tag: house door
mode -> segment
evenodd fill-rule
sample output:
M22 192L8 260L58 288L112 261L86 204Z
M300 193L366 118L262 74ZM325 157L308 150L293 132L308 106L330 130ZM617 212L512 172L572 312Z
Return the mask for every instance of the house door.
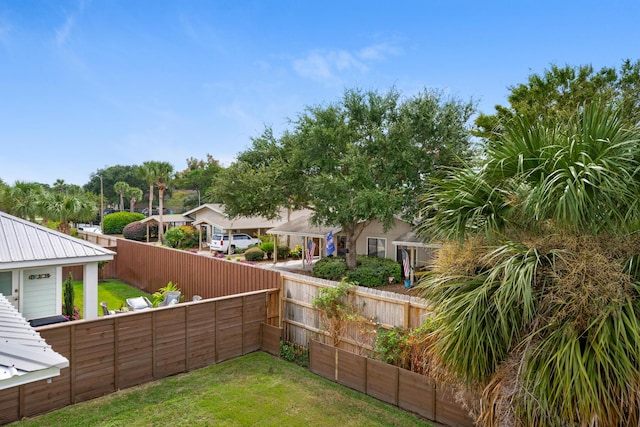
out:
M0 274L0 294L6 297L9 302L12 303L17 310L19 309L18 304L18 292L19 288L17 279L14 282L14 276L13 272L9 271L2 271Z

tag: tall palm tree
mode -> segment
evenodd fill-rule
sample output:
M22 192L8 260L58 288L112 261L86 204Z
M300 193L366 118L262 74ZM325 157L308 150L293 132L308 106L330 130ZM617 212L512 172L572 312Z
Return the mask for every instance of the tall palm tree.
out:
M135 206L136 201L141 199L143 195L143 191L140 189L136 187L128 187L126 191L126 194L128 198L129 196L130 206L130 212L134 212Z
M640 220L640 128L627 129L618 111L596 103L581 108L570 120L553 128L519 119L507 126L505 134L487 147L484 167L453 170L449 177L435 182L431 191L426 197L422 233L449 240L439 255L433 272L419 286L424 296L433 302L437 312L432 359L451 377L483 392L478 420L485 425L622 425L637 425L640 419L640 300Z
M141 166L136 169L136 173L140 179L144 180L149 186L149 198L148 215L151 216L153 212L153 191L156 180L157 175L156 171L157 167L157 162L149 161L145 161ZM148 228L147 226L147 242L149 241Z
M164 234L163 229L163 201L164 193L173 179L173 175L174 171L173 167L170 163L166 162L158 162L156 170L157 174L156 179L157 179L156 184L158 188L159 198L159 232L158 230L159 241L162 242Z
M162 216L163 206L163 196L168 184L171 182L173 175L173 167L169 162L147 161L140 167L139 172L140 175L150 186L149 216L153 213L152 207L153 189L154 185L158 185L159 201L159 232L158 236L160 242L163 238L163 220Z
M50 220L58 222L57 230L70 235L71 230L70 222L82 222L89 221L95 217L95 212L97 209L96 203L92 197L84 193L64 192L54 190L52 191L43 191L38 201L39 212L43 216L43 220Z
M129 188L129 184L123 181L119 181L114 184L114 191L119 194L120 200L119 209L120 211L124 211L124 198L125 194Z
M33 222L37 216L38 208L37 202L42 191L42 187L40 184L28 182L16 181L13 187L9 188L7 192L7 198L10 202L10 207L8 213Z

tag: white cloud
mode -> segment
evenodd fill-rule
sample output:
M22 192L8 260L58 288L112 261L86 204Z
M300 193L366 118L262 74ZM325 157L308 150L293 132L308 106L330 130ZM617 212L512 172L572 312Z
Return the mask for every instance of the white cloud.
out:
M68 15L63 25L55 30L55 36L54 41L57 47L60 48L64 47L69 39L74 25L75 25L75 17L72 15Z
M72 31L76 24L76 20L77 16L82 14L90 2L90 0L78 0L77 3L76 11L72 13L67 14L66 18L63 24L59 27L55 29L55 34L54 41L55 45L59 48L63 48L67 43L72 35Z
M323 52L317 50L312 52L305 58L294 60L293 65L294 69L300 76L331 84L338 83L340 80L339 74L354 70L361 72L367 72L367 66L363 63L359 61L350 53L344 50Z
M397 55L400 53L400 49L388 43L381 43L375 45L369 46L362 49L358 52L358 57L364 60L382 60L386 59L390 55Z

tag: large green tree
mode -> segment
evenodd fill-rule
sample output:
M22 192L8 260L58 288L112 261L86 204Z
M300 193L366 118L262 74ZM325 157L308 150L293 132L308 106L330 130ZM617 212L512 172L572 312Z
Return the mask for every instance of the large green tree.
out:
M596 71L591 65L571 66L567 65L563 67L552 65L542 73L530 75L527 82L509 87L508 106L496 105L494 114L480 114L476 119L475 134L488 139L493 139L504 130L504 126L518 116L526 118L530 122L540 119L552 126L556 123L565 121L574 114L576 108L596 100L616 106L621 112L622 119L633 125L640 123L640 61L632 62L626 59L618 70L608 66Z
M188 210L197 206L202 202L214 202L209 197L212 193L210 190L214 183L217 175L223 168L218 161L212 155L207 154L206 159L197 159L192 157L187 159L187 169L176 173L175 182L176 188L187 190L194 190L198 193L196 195L185 199L183 207Z
M574 110L573 116L552 125L543 120L520 116L505 124L498 139L487 144L484 167L459 169L437 182L425 198L423 232L450 240L437 257L433 273L418 285L434 306L433 362L449 374L483 393L478 421L486 425L637 425L640 420L640 270L640 220L640 128L630 125L625 106L593 103Z
M222 201L230 216L259 214L269 217L277 215L281 208L308 208L314 210L313 221L320 224L340 226L347 237L347 265L353 269L356 264L356 240L370 221L379 220L387 227L392 225L397 214L412 222L416 213L415 195L423 188L425 177L435 173L439 167L457 164L471 154L467 123L474 109L472 104L445 98L435 91L425 91L404 100L395 88L384 93L351 89L345 91L341 101L329 105L309 107L293 121L293 128L277 139L269 128L260 137L253 139L252 147L239 155L237 161L220 174L214 190L214 197Z

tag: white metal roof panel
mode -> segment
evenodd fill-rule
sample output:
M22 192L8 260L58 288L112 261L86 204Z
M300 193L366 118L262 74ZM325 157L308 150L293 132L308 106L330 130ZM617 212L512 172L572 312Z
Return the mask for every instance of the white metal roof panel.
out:
M59 369L69 367L69 361L51 348L41 336L31 326L5 297L0 293L0 389L9 387L54 376L59 374Z
M13 216L0 211L0 267L6 263L22 263L48 261L81 259L85 262L92 258L100 258L97 260L113 259L114 252L91 243Z

